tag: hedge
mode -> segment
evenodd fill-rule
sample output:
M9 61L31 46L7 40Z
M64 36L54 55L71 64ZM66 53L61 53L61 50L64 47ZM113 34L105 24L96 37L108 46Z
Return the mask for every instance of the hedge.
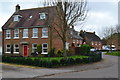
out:
M119 56L120 56L120 52L111 52L107 53L104 54L108 55Z
M62 58L59 59L55 58L50 60L46 59L38 58L33 59L33 57L11 57L3 56L2 61L2 62L11 63L19 64L26 65L34 66L43 67L50 67L48 68L57 67L69 65L78 64L92 63L93 62L100 61L102 59L101 54L100 52L99 54L93 53L92 55L92 53L88 56L90 57L85 57L81 58L77 57L71 57L71 56L66 59Z

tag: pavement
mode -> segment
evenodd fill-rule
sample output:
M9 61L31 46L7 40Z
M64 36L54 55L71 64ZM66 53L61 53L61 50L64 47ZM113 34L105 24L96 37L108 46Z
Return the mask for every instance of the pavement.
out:
M58 68L46 68L36 67L22 66L7 64L0 64L1 67L2 65L2 71L0 69L0 75L1 73L2 72L2 78L118 78L118 58L117 56L103 55L103 60L99 62L97 62L90 64L85 64L79 65L69 66Z

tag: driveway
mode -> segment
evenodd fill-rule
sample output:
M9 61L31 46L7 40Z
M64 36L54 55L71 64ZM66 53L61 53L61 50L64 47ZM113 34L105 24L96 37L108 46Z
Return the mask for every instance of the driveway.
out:
M3 71L2 72L2 77L5 78L118 78L118 57L114 56L103 55L103 60L100 62L98 62L90 64L80 65L70 66L58 68L51 68L53 69L49 68L28 68L26 67L16 66L4 64L2 66Z

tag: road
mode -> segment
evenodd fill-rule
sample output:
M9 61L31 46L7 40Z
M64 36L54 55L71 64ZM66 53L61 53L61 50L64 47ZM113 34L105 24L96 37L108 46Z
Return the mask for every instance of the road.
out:
M3 71L1 71L0 70L0 74L2 72L2 77L5 78L118 78L118 58L117 56L113 56L103 55L103 60L100 62L98 62L90 64L80 65L70 66L58 68L31 68L18 66L3 64L2 67Z

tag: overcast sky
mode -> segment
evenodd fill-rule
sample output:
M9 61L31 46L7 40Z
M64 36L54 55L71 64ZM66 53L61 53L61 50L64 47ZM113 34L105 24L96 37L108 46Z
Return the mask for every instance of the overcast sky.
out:
M95 31L98 36L102 37L103 33L102 35L103 31L102 30L106 27L110 26L114 26L118 24L118 1L120 0L105 0L107 1L102 0L98 1L99 0L88 0L88 4L87 6L89 10L88 15L88 16L84 24L82 24L83 27L81 28L84 30L91 32ZM41 6L41 4L39 0L19 0L19 2L16 1L18 0L0 0L0 29L10 17L13 14L15 10L15 7L18 3L21 7L21 9L25 9L34 8ZM78 24L79 25L75 26L75 29L78 31L80 31L81 27L82 26ZM1 29L0 30L1 32Z

